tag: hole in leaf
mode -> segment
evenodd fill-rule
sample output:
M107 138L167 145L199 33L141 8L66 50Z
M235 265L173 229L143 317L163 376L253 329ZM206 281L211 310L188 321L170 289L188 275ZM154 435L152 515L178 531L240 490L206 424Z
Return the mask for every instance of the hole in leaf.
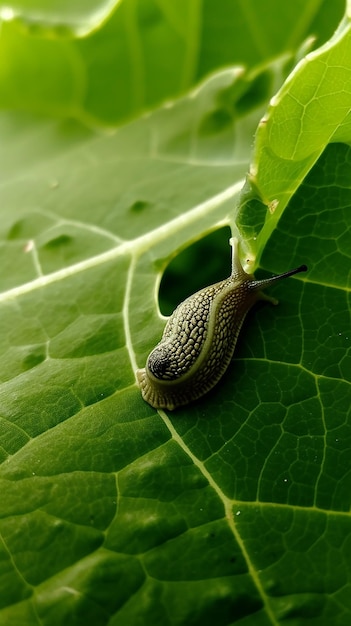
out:
M71 244L72 244L73 238L68 235L64 234L63 234L53 238L45 244L44 248L49 249L55 249L65 247Z
M159 305L161 313L167 316L171 314L178 304L186 298L200 289L218 281L222 280L230 275L231 267L231 249L229 242L231 231L228 226L215 231L183 250L170 262L165 271L162 278L159 291Z
M48 218L34 211L35 212L29 214L13 223L10 227L6 238L10 240L15 239L22 239L26 240L35 238L39 233L44 232L47 228L51 228L54 222L51 218Z
M139 201L135 201L130 207L130 211L134 213L139 213L145 210L146 209L151 207L151 205L150 203L146 201L138 200Z

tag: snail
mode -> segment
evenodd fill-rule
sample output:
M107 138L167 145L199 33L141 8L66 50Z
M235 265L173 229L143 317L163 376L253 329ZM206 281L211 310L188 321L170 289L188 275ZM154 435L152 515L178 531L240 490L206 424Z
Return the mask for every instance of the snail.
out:
M277 305L277 300L263 294L262 289L279 280L307 270L305 265L268 279L258 280L244 271L239 259L237 238L232 238L230 242L232 246L232 271L230 276L226 279L202 289L189 297L176 308L168 320L161 340L148 356L145 368L137 370L136 375L143 399L156 409L164 408L172 410L198 399L210 390L224 374L232 358L239 333L246 315L256 301L265 300Z

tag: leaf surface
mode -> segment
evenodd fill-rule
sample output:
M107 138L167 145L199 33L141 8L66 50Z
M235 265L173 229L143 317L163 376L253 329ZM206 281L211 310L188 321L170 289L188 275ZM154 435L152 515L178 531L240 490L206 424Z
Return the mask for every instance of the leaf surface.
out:
M1 472L0 543L0 622L34 626L161 624L167 626L190 624L331 624L346 626L350 619L350 455L351 439L350 416L350 151L346 110L310 152L305 150L319 115L294 133L275 137L285 102L294 93L298 110L306 74L319 66L322 51L314 53L288 80L258 131L249 181L241 193L248 169L253 135L282 70L277 63L250 73L237 68L218 71L193 92L110 133L94 133L74 124L8 114L0 118L1 225L3 288L1 295L0 436ZM200 401L173 413L157 412L143 402L133 374L159 339L165 322L157 307L161 275L180 250L225 226L240 236L242 259L262 277L307 262L309 273L277 285L269 292L280 300L278 308L263 302L248 315L231 367L216 388ZM328 48L329 57L339 67L347 104L349 65L347 20ZM331 97L324 113L330 119L335 102ZM325 101L316 91L306 105ZM202 265L215 262L208 253Z

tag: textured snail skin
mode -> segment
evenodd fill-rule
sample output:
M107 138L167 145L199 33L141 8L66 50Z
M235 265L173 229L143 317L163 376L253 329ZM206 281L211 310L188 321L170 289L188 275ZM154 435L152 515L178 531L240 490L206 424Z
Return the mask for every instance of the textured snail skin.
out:
M190 296L176 308L167 323L161 340L148 357L145 368L137 370L136 375L144 400L156 409L165 408L171 410L189 403L199 398L209 391L224 374L232 358L238 336L246 315L256 301L263 299L276 304L275 300L266 296L261 290L276 281L299 272L308 270L305 265L284 274L260 281L255 280L253 276L243 271L238 255L238 241L233 237L230 241L233 248L232 272L230 277L203 289Z

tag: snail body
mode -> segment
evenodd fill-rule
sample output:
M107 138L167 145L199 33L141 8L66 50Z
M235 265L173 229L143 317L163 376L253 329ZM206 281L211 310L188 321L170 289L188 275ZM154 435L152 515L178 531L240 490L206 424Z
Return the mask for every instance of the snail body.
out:
M246 315L255 302L264 299L276 304L275 300L265 295L261 290L276 281L307 270L305 265L285 273L259 281L243 270L238 253L238 240L234 238L230 240L233 250L231 275L226 279L202 289L189 297L177 307L167 322L161 340L148 356L145 368L137 370L136 374L143 398L154 408L165 408L171 410L189 403L199 398L209 391L224 374L232 358L239 333Z

